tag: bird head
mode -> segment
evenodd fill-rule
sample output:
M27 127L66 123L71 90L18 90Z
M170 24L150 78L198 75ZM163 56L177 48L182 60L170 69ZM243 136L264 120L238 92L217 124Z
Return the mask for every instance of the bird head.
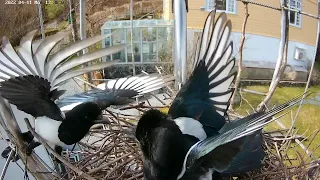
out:
M162 123L168 118L167 115L156 109L151 109L147 111L141 116L141 117L137 125L135 135L137 139L143 147L147 145L145 143L150 141L149 137L151 132Z
M103 120L102 110L97 103L90 102L86 102L78 105L71 110L66 113L67 118L71 116L70 115L74 117L72 118L77 118L79 122L80 121L84 121L82 122L89 125L93 125L95 124L97 120Z

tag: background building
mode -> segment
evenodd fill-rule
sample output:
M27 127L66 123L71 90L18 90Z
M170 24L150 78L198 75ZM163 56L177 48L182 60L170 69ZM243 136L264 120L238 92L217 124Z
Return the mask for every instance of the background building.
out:
M248 5L249 16L246 28L246 39L243 52L243 64L245 68L243 74L243 78L250 79L271 79L278 55L279 40L280 36L281 12L276 10L271 9L251 4ZM297 13L291 10L289 13L290 23L288 53L288 65L286 69L286 75L284 78L288 80L306 81L309 66L313 58L316 42L317 24L317 20ZM212 10L213 4L213 0L188 0L189 4L189 11L187 15L188 41L188 48L192 48L196 37L198 37L203 27L208 12ZM235 0L216 0L217 6L217 12L226 12L228 17L232 22L232 36L234 43L234 55L238 60L238 51L241 39L241 34L244 17L244 4ZM317 0L289 0L289 7L297 9L315 15L318 13ZM169 20L173 19L172 8L172 0L163 0L163 16L165 20ZM275 0L255 0L255 2L264 4L276 7L280 7L280 2Z

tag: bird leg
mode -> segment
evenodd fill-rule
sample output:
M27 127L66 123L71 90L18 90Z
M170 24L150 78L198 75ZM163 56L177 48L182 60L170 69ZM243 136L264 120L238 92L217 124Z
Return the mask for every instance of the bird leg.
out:
M32 154L33 149L39 146L40 145L42 144L39 142L35 142L37 141L32 140L29 144L26 149L26 153L28 157L29 156Z
M63 150L61 146L55 146L54 148L55 152L57 152L61 157L62 151ZM56 163L60 164L61 162L58 158L54 157L53 159Z

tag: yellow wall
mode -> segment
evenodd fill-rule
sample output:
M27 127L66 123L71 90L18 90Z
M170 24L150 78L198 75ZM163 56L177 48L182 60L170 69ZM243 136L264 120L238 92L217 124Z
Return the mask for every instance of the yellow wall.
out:
M266 36L280 38L280 11L275 10L266 8L252 4L248 4L248 9L250 16L249 16L246 28L246 33L256 34ZM301 22L301 28L292 26L290 26L289 35L290 41L295 41L303 43L310 45L315 45L316 41L317 24L317 20L306 16L302 15ZM187 24L188 28L202 29L205 20L208 12L199 10L201 6L205 6L205 0L189 0L189 12L187 15ZM242 2L237 2L237 7L236 14L227 14L228 18L232 21L233 29L234 32L241 32L244 15L244 6ZM317 15L317 0L302 0L302 11L310 14ZM173 15L171 9L171 0L164 0L164 5L169 9L164 9L164 17L167 19L173 19ZM279 0L256 0L254 1L276 7L280 6Z

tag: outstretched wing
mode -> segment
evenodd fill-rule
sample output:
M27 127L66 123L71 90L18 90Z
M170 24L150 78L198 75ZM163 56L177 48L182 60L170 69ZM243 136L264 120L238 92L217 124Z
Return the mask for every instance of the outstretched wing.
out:
M54 104L54 100L58 98L64 91L57 91L57 87L71 78L92 71L99 70L111 65L116 61L102 63L91 65L81 69L73 70L73 68L101 57L115 53L125 48L125 44L106 48L67 60L71 56L81 50L106 38L111 35L100 35L73 43L68 46L53 53L52 49L64 38L71 32L60 32L54 35L48 37L42 41L36 49L33 49L33 40L36 30L34 30L25 35L21 40L18 48L14 49L8 40L4 36L2 39L2 48L0 51L0 79L1 85L0 94L12 104L16 105L18 109L22 110L36 117L44 115L49 116L54 116L57 120L61 119L61 113L58 107ZM51 108L52 113L49 112ZM59 113L56 115L53 113Z
M50 92L51 87L49 82L43 78L37 76L30 75L24 76L15 77L1 83L0 92L1 96L8 100L12 104L16 105L18 109L27 113L35 117L47 116L48 117L59 121L63 120L63 116L60 110L56 105L50 98L51 97Z
M122 105L127 103L131 101L131 98L151 92L162 88L170 84L174 79L174 77L170 75L163 76L158 74L153 74L149 75L141 75L123 78L115 79L111 80L106 83L99 84L98 86L100 89L93 90L82 93L76 94L71 96L65 97L56 101L57 105L61 108L62 111L69 111L74 107L84 102L95 102L99 104L101 108L105 108L111 105Z
M185 160L183 165L183 169L179 177L182 177L192 169L202 167L209 167L214 169L215 171L222 172L228 169L230 165L233 161L234 157L241 151L243 144L247 142L245 137L249 135L262 129L266 125L276 119L270 118L273 116L293 106L302 100L300 100L301 95L267 112L262 115L257 117L250 120L243 121L243 123L232 129L225 131L221 134L206 139L198 142L191 147L186 155Z
M231 27L231 22L227 18L225 13L220 14L216 21L214 20L215 16L215 12L213 10L208 16L205 23L200 44L199 51L196 56L194 70L188 81L184 84L174 100L168 112L173 118L182 117L189 117L197 119L206 126L203 128L215 129L215 132L221 128L225 122L225 118L223 117L226 113L233 90L229 88L235 77L237 72L229 75L235 64L235 59L230 59L232 52L232 47L233 43L230 39ZM210 131L205 129L207 134Z

